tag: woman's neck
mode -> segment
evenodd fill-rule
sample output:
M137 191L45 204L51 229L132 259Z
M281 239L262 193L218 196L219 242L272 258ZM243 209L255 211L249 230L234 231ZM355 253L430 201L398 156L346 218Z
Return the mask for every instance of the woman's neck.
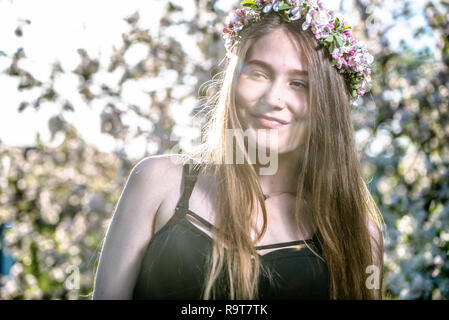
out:
M278 154L274 161L277 161L277 170L275 170L273 174L261 174L259 169L264 166L257 164L253 165L259 178L260 185L264 194L269 195L275 193L285 192L296 193L297 185L297 180L300 157L298 151L293 152Z

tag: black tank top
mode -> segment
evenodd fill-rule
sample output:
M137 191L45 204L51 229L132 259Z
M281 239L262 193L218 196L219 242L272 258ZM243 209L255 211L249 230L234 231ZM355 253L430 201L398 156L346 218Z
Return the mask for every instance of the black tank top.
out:
M189 164L185 164L183 170L183 193L176 207L174 214L164 226L153 235L146 249L139 274L133 292L133 299L165 299L186 300L201 299L206 272L206 260L212 246L212 240L209 235L198 228L185 216L190 215L212 230L217 230L215 226L188 208L189 199L196 181L197 170L190 169ZM327 265L303 244L307 242L318 254L322 254L316 234L312 239L257 246L257 250L276 248L281 248L259 256L263 266L269 269L274 277L274 283L267 278L262 272L259 279L259 299L264 300L289 299L329 299L329 281ZM226 292L222 292L217 299L228 299ZM284 248L283 247L302 244L303 246Z

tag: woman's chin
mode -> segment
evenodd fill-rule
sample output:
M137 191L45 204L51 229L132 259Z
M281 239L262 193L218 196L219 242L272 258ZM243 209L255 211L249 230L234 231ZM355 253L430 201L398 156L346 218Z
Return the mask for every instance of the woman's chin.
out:
M260 148L270 149L277 150L279 145L279 130L275 129L256 129L252 128L250 131L250 136L249 134L250 142L254 144L252 145L256 145Z
M259 154L267 154L280 153L285 152L285 147L281 145L278 144L278 141L270 140L265 139L265 137L261 138L261 137L256 138L258 139L251 139L251 138L248 140L249 144L248 143L249 148L255 149Z

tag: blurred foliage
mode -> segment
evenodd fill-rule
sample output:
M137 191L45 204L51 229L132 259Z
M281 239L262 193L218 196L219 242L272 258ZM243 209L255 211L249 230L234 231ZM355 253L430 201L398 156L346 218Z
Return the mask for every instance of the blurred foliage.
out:
M168 1L164 15L160 17L160 28L156 36L152 36L150 31L139 26L139 11L125 18L130 30L122 35L122 46L115 49L106 66L101 65L97 57L90 57L84 48L78 48L80 63L74 70L64 70L59 62L54 63L49 79L39 80L31 73L21 67L21 60L27 59L25 49L18 48L4 74L19 80L17 90L21 92L33 90L38 93L33 99L21 102L17 107L20 112L33 107L37 112L50 104L60 110L47 121L53 143L58 144L58 140L64 140L56 147L46 146L37 135L35 146L8 148L0 142L0 222L10 224L11 228L5 232L8 246L17 262L11 269L9 277L3 277L0 298L7 299L87 299L91 297L93 282L103 238L114 209L132 166L141 159L129 159L123 146L137 137L145 137L148 144L153 143L157 145L157 154L166 152L176 146L172 131L175 124L170 108L171 104L181 104L186 98L198 96L199 86L214 76L214 67L219 62L214 59L223 55L223 47L220 42L220 32L224 13L215 11L213 1L196 0L195 4L196 14L188 20L184 19L183 8ZM78 95L89 105L100 104L104 106L100 116L102 132L111 136L117 141L117 151L111 154L102 153L86 143L77 133L75 128L64 118L66 113L75 111L77 104L58 92L58 82L63 74L75 74L79 79ZM191 60L178 38L169 30L175 26L185 26L188 34L199 38L198 45L204 56L197 60ZM132 86L150 88L143 91L148 95L148 105L127 104L121 97L124 86ZM132 66L126 62L126 54L139 44L148 47L148 56ZM171 72L176 74L175 81L159 88L145 82L150 78L164 84L164 76ZM127 126L123 120L130 112L142 119L145 125ZM101 82L98 73L110 73L116 81ZM25 31L22 20L15 31L16 36L22 37ZM79 288L75 285L78 271L80 276ZM26 20L26 24L32 26L32 21Z
M30 72L21 68L21 60L27 59L25 49L18 48L4 74L18 80L18 92L34 90L39 93L34 99L21 102L18 106L5 106L22 111L30 107L38 111L49 104L59 109L47 122L53 139L63 139L57 146L45 145L38 135L34 146L8 148L0 142L0 223L9 222L12 227L5 232L8 246L17 262L12 268L8 277L2 277L0 297L4 299L89 299L92 291L94 276L104 235L129 171L139 159L129 159L122 147L137 137L145 137L146 141L157 145L156 155L166 152L175 146L172 138L175 122L169 106L180 105L188 98L199 98L201 84L209 80L220 70L217 66L225 54L220 36L226 13L216 9L215 1L195 0L195 15L186 20L181 6L168 1L156 36L139 25L139 12L125 18L130 30L122 35L123 45L116 49L105 67L97 57L91 57L83 48L79 48L80 64L73 70L64 70L58 62L54 63L49 79L38 79ZM393 51L386 35L400 19L410 19L412 1L396 1L391 24L385 23L382 9L391 2L384 0L353 0L355 25L354 30L375 56L374 88L354 108L353 117L359 149L365 177L386 221L385 240L384 297L388 299L447 299L449 295L449 228L449 125L448 121L449 71L449 5L447 1L428 1L424 12L428 25L415 30L416 39L429 33L438 39L437 51L425 50L417 51L402 43L399 50ZM58 81L63 74L75 74L79 80L78 93L87 104L103 105L100 119L102 132L117 140L117 150L110 154L100 152L85 142L64 116L80 107L58 91ZM202 54L200 59L191 58L171 27L184 26L189 36L194 38ZM141 87L148 96L148 105L127 104L121 97L125 86ZM125 56L136 44L148 47L148 55L138 63L129 66ZM161 89L151 89L152 85L142 86L150 79L164 81L167 72L175 72L176 78ZM130 113L150 123L146 126L126 124L123 120ZM32 28L32 21L20 21L14 35L21 38L26 31L23 27ZM79 288L72 288L69 282L74 279L73 266L80 274ZM99 73L114 75L115 82L100 82Z
M385 30L391 26L386 25L382 26L382 16L376 17L368 14L366 18L370 20L372 24L366 24L366 33L379 44L375 57L377 65L375 84L372 93L372 100L367 99L363 107L371 111L373 116L358 123L358 127L372 132L364 149L362 162L366 175L370 180L369 186L381 208L387 226L385 242L384 297L389 298L412 299L449 299L449 263L447 259L449 252L449 138L448 90L449 80L449 6L447 1L440 2L428 2L425 7L425 15L429 24L428 30L420 30L416 36L424 32L430 32L438 38L437 52L433 53L426 49L415 51L402 42L400 52L394 52L388 48ZM372 155L372 149L374 141L371 137L378 137L385 142L383 152ZM363 12L374 13L375 10L358 2L359 7ZM407 14L408 3L404 1L403 14Z
M2 161L1 170L8 174L1 179L1 198L0 219L11 223L12 227L5 237L17 263L11 269L11 277L2 288L2 298L17 299L48 299L52 298L77 299L79 295L87 295L91 290L94 264L99 245L102 240L107 221L113 209L113 203L118 201L117 187L130 169L130 162L120 161L117 154L102 154L88 145L78 137L74 128L65 123L64 129L66 136L64 142L54 149L41 144L38 136L36 146L25 148L12 148L6 149L0 144L0 152ZM76 267L80 274L79 291L70 291L63 284L71 267ZM101 161L92 161L88 159L101 159Z

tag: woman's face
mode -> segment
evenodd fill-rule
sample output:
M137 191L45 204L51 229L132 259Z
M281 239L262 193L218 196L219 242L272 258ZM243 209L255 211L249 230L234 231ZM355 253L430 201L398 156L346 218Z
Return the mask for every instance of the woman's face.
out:
M306 121L305 117L309 99L307 65L298 43L295 42L294 38L283 29L280 28L259 38L254 42L248 51L239 77L236 86L236 101L237 113L244 130L250 130L249 135L255 139L259 147L270 147L270 137L277 133L277 153L284 153L296 150L302 144Z

